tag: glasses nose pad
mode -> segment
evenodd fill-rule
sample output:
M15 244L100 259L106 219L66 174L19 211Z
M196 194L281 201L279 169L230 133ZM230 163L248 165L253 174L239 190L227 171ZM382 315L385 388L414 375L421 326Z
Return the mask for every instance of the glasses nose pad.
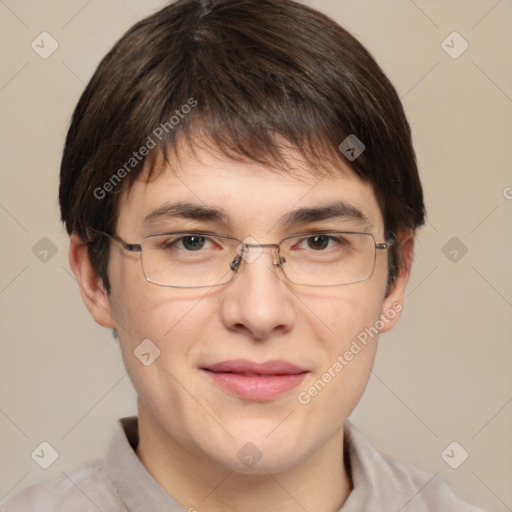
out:
M242 260L242 254L238 254L231 263L230 265L230 269L235 272L238 273L239 273L240 269L240 264Z
M285 262L286 264L286 259L280 255L279 248L276 247L275 250L274 254L274 258L273 265L277 267L281 267Z
M230 264L230 269L238 274L240 272L241 264L245 248L243 246L239 253ZM286 259L280 255L278 247L275 247L273 265L277 267L282 267L282 264L286 263Z

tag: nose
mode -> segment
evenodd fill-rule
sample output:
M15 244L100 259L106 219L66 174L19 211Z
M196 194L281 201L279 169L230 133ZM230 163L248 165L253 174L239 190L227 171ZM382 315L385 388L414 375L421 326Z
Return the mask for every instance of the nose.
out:
M294 296L286 282L282 278L282 272L276 267L280 264L277 252L277 246L273 245L246 244L243 253L238 255L234 260L231 268L238 273L224 289L222 302L220 310L223 323L228 329L244 333L255 339L261 340L278 331L282 333L291 330L296 318L296 311L292 301Z

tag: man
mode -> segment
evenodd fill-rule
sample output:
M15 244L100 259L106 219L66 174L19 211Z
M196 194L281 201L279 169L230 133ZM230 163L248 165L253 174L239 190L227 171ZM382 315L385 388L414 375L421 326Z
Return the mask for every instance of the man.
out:
M67 477L27 488L2 506L5 511L247 511L477 511L456 498L441 479L379 454L347 419L363 394L375 356L378 334L390 330L398 320L411 267L416 229L424 223L424 205L408 123L395 90L366 50L347 32L324 15L290 0L179 0L132 27L102 61L77 105L66 141L61 169L60 199L62 218L70 235L70 262L86 305L96 322L115 331L137 397L138 416L118 421L106 458L90 461Z

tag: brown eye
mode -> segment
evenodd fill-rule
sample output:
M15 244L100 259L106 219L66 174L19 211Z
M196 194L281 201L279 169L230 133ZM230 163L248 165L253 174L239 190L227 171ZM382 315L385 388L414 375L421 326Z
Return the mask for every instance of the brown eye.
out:
M314 235L316 236L309 237L307 240L308 246L312 249L319 250L324 249L328 246L330 239L330 237L326 235Z

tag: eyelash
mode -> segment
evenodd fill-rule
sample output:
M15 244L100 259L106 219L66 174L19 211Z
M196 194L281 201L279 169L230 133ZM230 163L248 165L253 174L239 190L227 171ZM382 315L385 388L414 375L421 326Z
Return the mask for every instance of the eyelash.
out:
M210 243L214 243L213 237L216 235L212 234L209 234L205 232L188 232L182 236L178 236L174 238L165 240L162 244L163 248L167 249L171 247L176 246L180 243L183 245L183 240L187 238L196 237L203 238ZM328 236L328 242L329 244L327 248L332 248L331 243L341 246L349 246L350 244L347 240L342 237ZM324 235L329 232L312 232L310 233L304 233L304 237L297 240L296 247L315 237ZM186 248L180 249L186 252L195 252L197 251L188 251ZM197 252L198 252L205 247L201 247Z

